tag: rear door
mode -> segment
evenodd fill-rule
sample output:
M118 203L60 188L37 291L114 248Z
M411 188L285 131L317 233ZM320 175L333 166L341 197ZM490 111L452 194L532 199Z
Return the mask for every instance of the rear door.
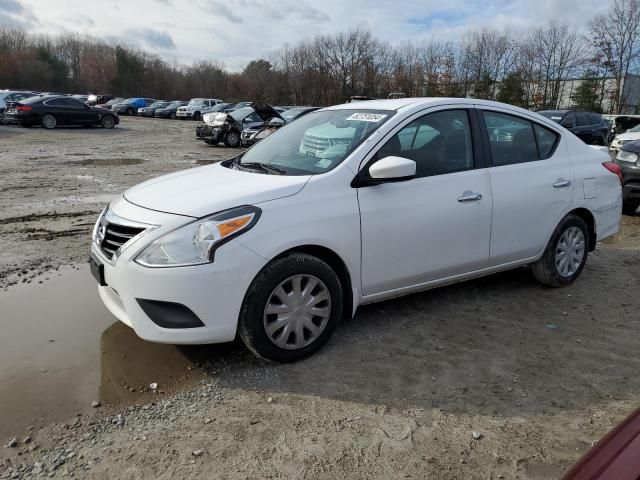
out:
M489 169L493 199L493 215L491 223L491 237L490 262L493 267L535 257L545 246L551 233L572 202L574 175L571 160L560 133L529 118L501 108L478 106L486 148L486 156L491 160ZM489 131L493 132L496 128L505 134L489 134L485 125L491 125Z
M403 124L368 160L367 165L388 156L399 156L416 161L416 177L408 181L358 187L358 199L361 215L362 261L362 287L364 295L373 295L413 286L484 268L488 264L492 205L488 170L484 167L478 126L472 107L464 104L451 108L429 110L430 113L417 114Z

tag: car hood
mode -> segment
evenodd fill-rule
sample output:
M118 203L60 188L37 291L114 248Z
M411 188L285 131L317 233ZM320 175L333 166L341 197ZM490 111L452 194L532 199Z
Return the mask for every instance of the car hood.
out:
M634 140L640 140L640 132L627 132L618 135L615 137L619 140L627 141Z
M265 122L274 118L279 118L285 121L280 115L271 105L264 103L258 102L254 102L251 106L261 119Z
M190 216L198 218L227 209L243 205L251 205L297 194L312 176L298 176L270 175L236 170L223 167L220 163L165 175L142 183L126 191L123 196L130 202L145 208L175 214Z

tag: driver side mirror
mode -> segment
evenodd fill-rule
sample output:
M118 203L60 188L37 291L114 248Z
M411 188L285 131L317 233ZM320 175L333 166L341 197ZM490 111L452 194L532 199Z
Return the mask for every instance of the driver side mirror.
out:
M566 119L562 122L562 126L569 129L570 128L574 128L575 126L574 121L571 119Z
M414 178L416 173L416 162L406 158L395 156L388 156L377 161L368 168L370 178L376 183L391 182L406 181Z

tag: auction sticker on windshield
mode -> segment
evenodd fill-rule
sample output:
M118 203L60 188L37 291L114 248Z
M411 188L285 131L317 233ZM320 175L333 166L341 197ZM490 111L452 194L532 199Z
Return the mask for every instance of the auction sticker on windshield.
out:
M376 123L382 120L388 116L386 114L370 113L364 113L360 112L362 113L357 113L353 114L345 119L348 121L361 121L372 122Z

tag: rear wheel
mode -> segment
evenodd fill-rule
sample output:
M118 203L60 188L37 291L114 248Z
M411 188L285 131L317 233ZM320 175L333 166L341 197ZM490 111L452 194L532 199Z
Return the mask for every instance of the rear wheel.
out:
M335 329L342 314L343 306L343 293L341 284L337 275L324 261L306 254L295 253L289 256L278 259L266 266L253 281L246 294L241 310L238 329L240 337L247 347L257 355L268 360L279 362L291 362L311 355L326 343Z
M42 117L41 121L41 125L46 129L55 129L57 125L57 120L55 116L51 114L46 114Z
M200 120L201 116L200 112L196 112L194 113L192 118L197 121Z
M586 262L588 254L589 236L588 228L583 219L575 215L570 214L565 217L556 228L551 237L543 255L533 266L532 270L536 279L546 285L554 287L563 287L569 285L578 278L582 271Z
M236 148L240 146L240 139L241 141L240 133L236 130L232 130L228 132L227 132L224 137L224 142L227 147L232 148Z
M113 129L115 126L115 120L111 115L107 115L102 117L101 122L101 126L104 128L109 129Z
M622 210L623 214L628 215L634 215L640 206L640 199L633 199L629 200L624 200L623 203L623 208Z

